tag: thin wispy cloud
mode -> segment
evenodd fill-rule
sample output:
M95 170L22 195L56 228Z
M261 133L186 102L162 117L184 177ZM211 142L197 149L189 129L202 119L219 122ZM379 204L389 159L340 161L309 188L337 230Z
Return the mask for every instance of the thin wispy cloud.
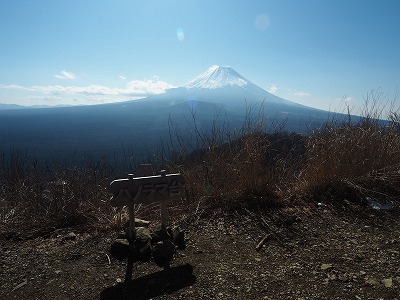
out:
M347 103L347 104L353 101L355 99L351 96L348 96L346 95L341 98L337 98L333 99L337 102L340 102Z
M126 77L122 75L119 75L118 77L123 80L126 80Z
M169 84L166 82L158 80L157 81L149 80L143 81L137 80L133 80L128 83L126 89L124 90L128 93L137 93L135 92L146 94L158 94L162 93L166 90L174 87L175 86Z
M8 85L0 84L0 88L5 89L22 90L29 91L33 91L35 90L29 87L21 86L22 85L12 84Z
M301 91L297 91L293 93L295 96L306 97L306 96L310 96L311 94L307 92Z
M61 79L73 80L76 79L76 75L74 73L68 72L64 70L62 71L58 74L55 75L56 78Z
M272 84L268 90L266 90L270 93L275 94L277 92L278 88L275 84Z
M94 85L82 86L66 86L62 85L34 86L25 86L12 84L10 85L0 85L0 89L5 89L24 92L28 91L38 94L34 97L44 97L48 96L55 97L60 97L70 103L74 99L78 98L83 100L83 102L95 104L98 98L98 103L111 102L115 102L127 100L132 100L145 97L150 95L164 93L167 89L174 88L174 86L166 82L158 80L147 80L143 81L139 80L134 80L127 83L125 87L119 88L93 84Z

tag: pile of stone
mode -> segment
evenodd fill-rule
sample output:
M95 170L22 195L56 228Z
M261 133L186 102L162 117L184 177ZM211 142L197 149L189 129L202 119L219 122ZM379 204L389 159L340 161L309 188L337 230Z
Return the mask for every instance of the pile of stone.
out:
M177 226L164 229L160 227L152 231L149 228L150 222L135 218L135 231L136 233L134 241L130 241L128 232L129 228L121 232L111 246L111 255L118 260L125 260L130 254L134 262L148 262L152 260L159 266L164 268L168 268L177 249L181 250L185 249L186 245L183 231Z

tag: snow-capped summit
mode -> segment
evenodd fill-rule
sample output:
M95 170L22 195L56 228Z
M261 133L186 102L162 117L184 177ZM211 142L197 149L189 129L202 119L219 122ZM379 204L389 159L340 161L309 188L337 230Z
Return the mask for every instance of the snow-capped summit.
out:
M172 94L172 93L179 94L183 88L185 95L190 95L190 97L198 99L203 99L214 102L225 103L230 106L235 105L242 104L246 101L252 102L279 103L281 104L300 105L281 98L268 92L250 81L241 75L232 68L228 66L219 66L215 65L210 67L207 71L186 84L182 87L174 90L169 90L168 96ZM178 96L174 94L174 98L178 98Z
M214 65L209 68L206 72L196 78L185 85L186 88L201 88L214 89L229 86L236 85L242 87L248 85L249 81L245 78L236 72L235 70L228 66L220 66Z

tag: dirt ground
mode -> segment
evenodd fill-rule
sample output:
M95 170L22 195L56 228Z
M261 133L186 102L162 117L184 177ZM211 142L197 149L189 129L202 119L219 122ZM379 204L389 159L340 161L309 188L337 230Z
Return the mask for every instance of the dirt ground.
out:
M111 257L109 249L118 232L110 230L104 231L76 227L40 232L33 234L3 231L0 238L0 299L227 299L400 299L400 217L398 212L386 212L349 205L323 207L283 208L261 212L242 208L230 213L217 212L194 216L179 225L186 231L187 249L177 252L170 269L165 271L152 263L135 263L132 285L124 285L126 261L118 261ZM257 252L256 247L264 237L264 244Z

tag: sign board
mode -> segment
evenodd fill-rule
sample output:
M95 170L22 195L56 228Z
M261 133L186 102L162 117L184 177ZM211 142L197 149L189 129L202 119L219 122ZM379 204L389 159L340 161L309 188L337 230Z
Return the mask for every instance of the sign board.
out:
M113 194L110 201L112 206L118 207L127 206L140 203L149 203L167 200L173 198L178 198L182 196L182 190L184 183L184 179L182 175L178 174L166 174L162 171L161 175L150 176L146 177L138 177L134 178L133 175L128 175L128 178L124 179L118 179L111 182L109 189Z
M124 179L118 179L111 182L109 189L113 194L110 201L112 206L117 207L128 206L129 210L129 242L130 252L132 253L133 247L131 243L136 240L136 233L134 217L135 217L134 204L145 203L160 202L161 206L161 223L162 229L166 231L167 220L166 207L166 200L173 198L178 198L182 196L182 190L184 183L184 179L182 175L178 174L166 174L166 170L162 170L159 175L144 177L138 177L134 178L132 174L128 174L128 178ZM130 253L128 257L128 261L125 279L126 284L131 281L133 268L133 257Z

